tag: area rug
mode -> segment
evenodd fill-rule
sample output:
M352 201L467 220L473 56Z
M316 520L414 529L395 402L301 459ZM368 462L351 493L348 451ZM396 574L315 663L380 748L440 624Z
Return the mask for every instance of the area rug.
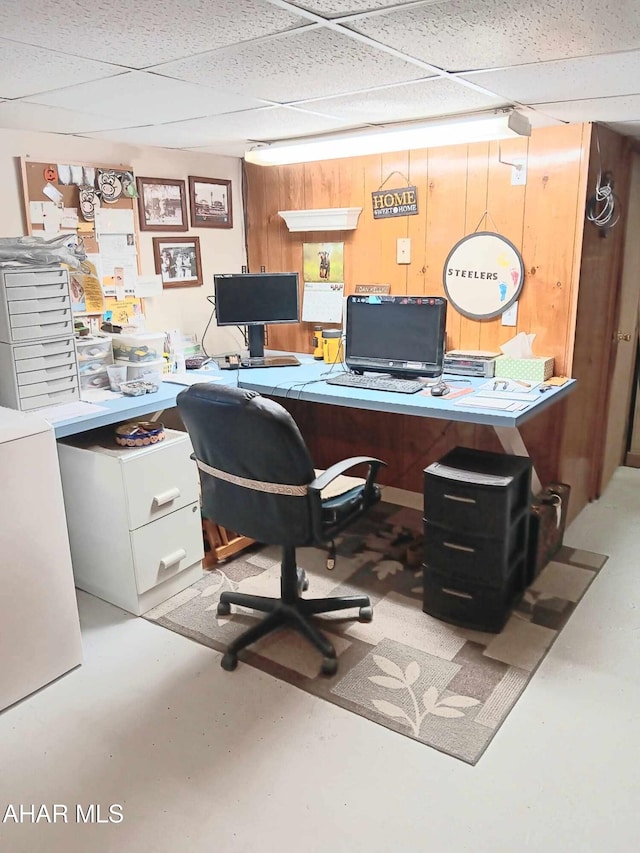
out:
M325 570L326 552L313 548L298 549L298 565L304 568L310 580L309 597L362 593L369 595L374 609L373 622L365 624L339 613L321 620L339 656L339 673L331 679L320 674L320 655L296 633L288 629L269 636L239 656L241 660L331 702L468 763L475 764L526 687L530 679L607 558L599 554L563 547L533 583L499 635L458 628L431 617L422 611L421 565L422 559L421 512L382 502L336 541L338 558L334 572ZM275 596L279 594L279 549L271 546L252 549L223 564L195 584L146 614L145 618L222 652L231 640L260 618L250 610L234 607L230 617L217 617L216 608L221 591L232 590Z

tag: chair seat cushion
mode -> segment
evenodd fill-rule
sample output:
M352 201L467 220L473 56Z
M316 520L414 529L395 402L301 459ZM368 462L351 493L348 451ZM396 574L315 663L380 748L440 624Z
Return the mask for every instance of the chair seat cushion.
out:
M362 496L364 491L364 482L363 484L354 487L343 493L322 501L322 521L323 525L332 525L339 523L353 513L358 507L362 500ZM376 485L373 490L378 497L380 494L380 488ZM344 478L347 479L356 479L354 478Z
M345 475L340 475L330 482L321 492L321 499L324 500L342 495L356 487L364 485L365 482L364 478L356 477ZM316 478L320 476L325 471L322 469L314 469Z

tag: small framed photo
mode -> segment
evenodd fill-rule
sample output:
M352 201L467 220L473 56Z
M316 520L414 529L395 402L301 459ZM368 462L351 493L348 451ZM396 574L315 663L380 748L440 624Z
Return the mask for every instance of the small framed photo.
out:
M182 238L154 237L153 244L156 273L161 275L164 288L201 286L203 282L199 239L196 235Z
M188 230L185 182L181 180L141 177L137 177L137 183L140 227L140 231L170 231L183 232Z
M192 227L233 228L231 180L189 176L191 223Z

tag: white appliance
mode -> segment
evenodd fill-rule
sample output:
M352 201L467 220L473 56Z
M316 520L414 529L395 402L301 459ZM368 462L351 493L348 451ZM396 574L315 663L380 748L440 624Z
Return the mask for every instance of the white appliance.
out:
M3 498L0 505L0 711L82 663L82 652L80 630L55 438L51 424L34 414L0 408L0 467Z

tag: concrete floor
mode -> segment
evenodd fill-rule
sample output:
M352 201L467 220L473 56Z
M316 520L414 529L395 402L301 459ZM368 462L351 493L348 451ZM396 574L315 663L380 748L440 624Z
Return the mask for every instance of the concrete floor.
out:
M566 544L608 554L608 561L476 768L392 732L241 664L233 675L220 670L218 653L80 593L85 665L0 715L0 822L8 804L67 805L69 823L0 824L0 849L5 853L199 853L357 851L372 853L407 851L495 853L534 851L553 853L631 853L640 849L640 470L620 469L602 499L586 508L567 533ZM117 824L76 824L75 805L100 804L103 820L111 804L122 804L124 820Z

